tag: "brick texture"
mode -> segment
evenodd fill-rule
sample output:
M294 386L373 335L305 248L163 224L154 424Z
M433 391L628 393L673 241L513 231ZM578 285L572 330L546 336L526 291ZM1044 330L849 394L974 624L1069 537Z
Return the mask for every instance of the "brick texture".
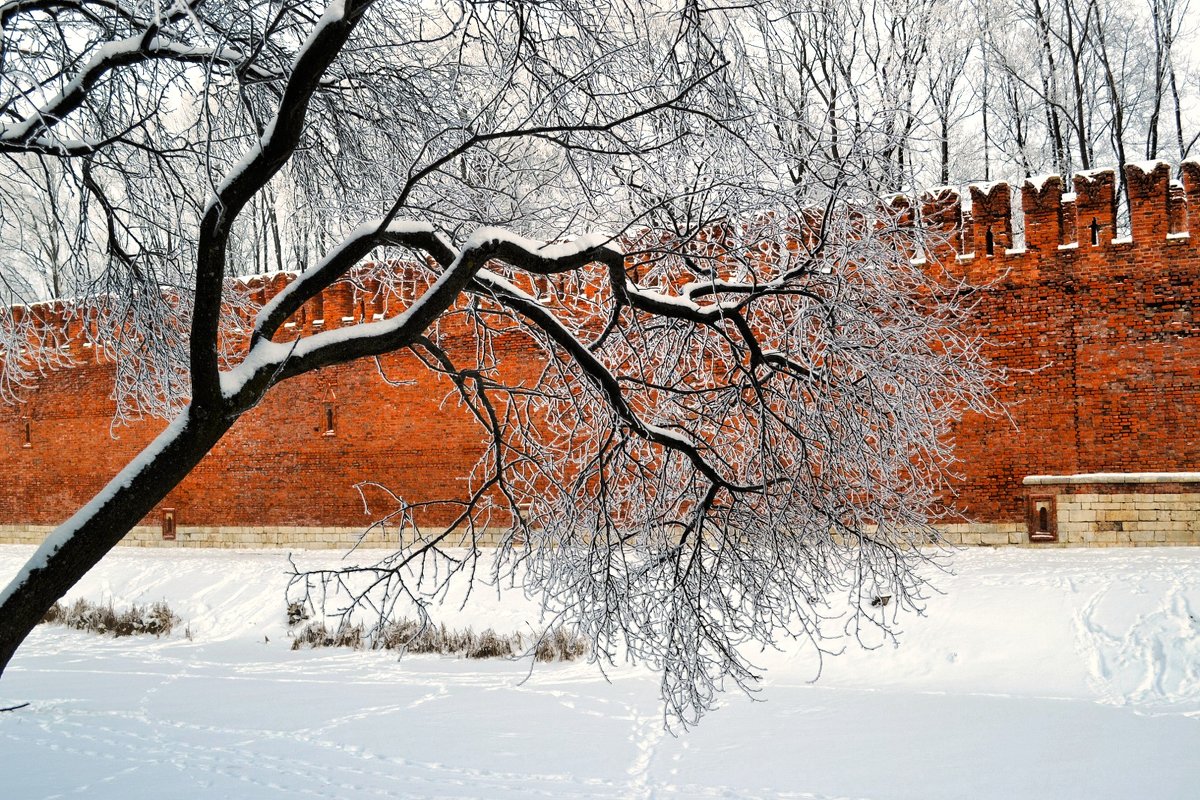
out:
M1022 187L1026 248L1018 253L997 247L989 258L977 246L974 255L957 258L957 266L979 282L991 280L978 305L974 324L990 344L989 357L1011 370L1010 383L999 392L1012 420L970 416L959 424L955 439L964 477L957 484L958 504L974 519L993 523L1023 519L1026 493L1020 483L1024 475L1093 472L1184 471L1200 469L1200 431L1194 423L1200 397L1200 164L1185 164L1185 193L1171 190L1166 164L1148 174L1129 165L1132 237L1112 239L1114 175L1105 171L1075 180L1076 200L1063 203L1060 181ZM986 209L1000 217L994 230L1006 231L1008 209ZM1190 217L1195 239L1185 232ZM978 243L980 227L976 221L973 233Z
M933 254L983 287L973 324L988 342L990 357L1011 370L1011 382L999 391L1011 418L966 417L956 428L956 446L963 465L951 501L982 526L950 532L963 543L1017 543L1024 526L1027 493L1020 481L1028 474L1200 470L1200 335L1200 163L1185 164L1183 186L1172 185L1166 165L1146 173L1128 166L1132 237L1114 238L1114 174L1104 171L1075 179L1073 199L1058 179L1021 187L1025 248L1015 251L1009 186L975 189L972 213L965 213L952 191L922 198L923 211L947 234ZM161 505L175 510L181 543L286 544L276 531L291 528L300 542L343 542L392 504L385 493L369 486L363 490L372 507L368 515L354 484L375 481L409 500L461 495L467 476L483 449L482 432L450 396L453 387L402 352L381 359L383 374L412 383L388 383L372 361L327 369L274 388ZM0 539L60 522L87 500L163 427L157 421L112 428L111 367L72 341L79 367L46 372L17 405L0 405ZM358 298L340 284L306 305L293 323L308 330L339 326L377 311L379 298ZM533 356L513 336L503 356L518 377L537 375ZM280 291L286 276L250 281L260 301ZM133 539L153 540L162 511L156 508Z

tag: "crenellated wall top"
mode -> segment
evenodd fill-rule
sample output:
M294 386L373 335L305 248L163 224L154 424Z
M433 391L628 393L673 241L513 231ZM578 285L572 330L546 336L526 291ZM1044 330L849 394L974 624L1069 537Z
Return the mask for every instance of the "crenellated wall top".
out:
M1118 232L1118 183L1115 169L1098 169L1073 175L1070 192L1060 175L1033 176L1015 187L1004 181L967 185L965 193L957 187L936 187L914 197L895 195L889 204L904 211L903 221L913 223L918 208L921 224L937 235L925 254L926 260L955 265L969 280L988 281L1004 275L1013 280L1034 280L1100 271L1122 260L1112 255L1118 252L1153 257L1200 248L1200 160L1188 160L1179 165L1180 180L1172 180L1172 166L1159 160L1125 165L1124 172L1129 198L1128 232ZM305 304L286 325L306 332L341 327L395 313L396 294L364 273L335 283ZM39 328L66 330L66 339L75 347L88 320L67 302L56 300L8 309L14 320L36 322ZM295 279L299 273L279 272L230 281L256 305L264 304ZM1019 207L1023 221L1018 226L1013 210ZM1023 229L1023 247L1015 233Z
M1161 252L1200 246L1200 161L1191 160L1180 165L1180 180L1172 180L1172 166L1159 160L1125 165L1124 174L1128 195L1128 230L1118 230L1119 183L1115 169L1102 169L1074 174L1069 191L1061 175L1031 177L1015 187L1005 182L968 185L969 205L960 190L944 187L918 196L923 222L932 231L943 234L926 255L941 262L955 261L968 276L985 280L1003 274L1032 277L1092 269L1120 261L1113 253ZM1023 246L1014 235L1015 230L1023 230ZM1014 219L1019 208L1021 225Z

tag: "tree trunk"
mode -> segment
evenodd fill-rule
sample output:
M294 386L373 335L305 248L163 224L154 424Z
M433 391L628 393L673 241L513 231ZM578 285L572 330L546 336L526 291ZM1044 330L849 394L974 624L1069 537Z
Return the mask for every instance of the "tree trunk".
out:
M1074 9L1070 2L1064 2L1064 13L1067 26L1067 35L1068 51L1071 57L1071 73L1074 96L1074 107L1076 135L1079 149L1080 168L1085 171L1092 169L1093 144L1090 139L1084 104L1085 97L1081 69L1084 49L1088 41L1089 31L1089 19L1084 19L1084 25L1080 28L1078 43L1075 36Z
M1065 163L1065 145L1058 110L1058 95L1057 91L1058 75L1051 39L1050 24L1038 0L1034 0L1033 7L1038 28L1041 37L1042 49L1048 69L1042 76L1042 86L1044 109L1047 119L1047 128L1051 136L1052 158L1059 174L1066 174Z
M949 111L948 106L941 118L940 157L941 164L940 171L940 184L944 186L949 184L950 179L949 160Z
M989 123L989 102L988 87L990 78L988 69L989 59L988 52L984 51L983 62L982 111L982 119L984 155L984 181L991 181L990 168L990 146Z
M0 676L20 645L49 609L106 554L190 472L232 425L237 417L186 409L178 418L127 466L89 503L50 535L0 596Z
M1174 112L1176 127L1177 145L1179 153L1179 161L1181 162L1187 159L1189 148L1185 147L1182 124L1180 95L1177 86L1176 73L1173 65L1169 65L1169 80L1174 102Z
M1103 69L1113 114L1113 136L1119 167L1117 171L1119 194L1123 201L1126 213L1131 214L1132 208L1129 199L1129 190L1125 175L1124 166L1127 162L1124 140L1124 106L1107 51L1107 41L1102 29L1098 38L1100 62ZM1096 0L1092 0L1094 6Z

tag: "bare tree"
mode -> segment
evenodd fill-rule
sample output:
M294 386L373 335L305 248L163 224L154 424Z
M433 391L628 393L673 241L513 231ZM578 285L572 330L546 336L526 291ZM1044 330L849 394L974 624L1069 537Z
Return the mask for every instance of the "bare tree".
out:
M1196 50L1197 21L1191 3L1151 0L1143 6L1096 0L973 0L982 28L976 94L988 127L987 146L998 145L1003 171L1028 173L1050 170L1066 175L1107 163L1122 163L1142 151L1148 159L1163 156L1168 135L1173 145L1164 157L1184 159L1192 146L1184 132L1189 129L1188 109L1194 106L1195 88L1180 77L1195 68L1190 59ZM1173 116L1169 131L1163 129L1166 117Z
M1190 0L1149 0L1150 33L1153 44L1153 80L1152 109L1147 125L1146 148L1146 157L1150 159L1158 158L1162 145L1160 141L1160 125L1167 101L1166 94L1169 90L1173 113L1174 141L1179 161L1186 159L1196 136L1189 141L1185 139L1178 67L1179 54L1176 49L1178 40L1185 34L1185 23L1190 11Z
M10 284L8 289L13 295L28 297L31 302L42 296L60 297L64 289L63 280L73 243L64 229L64 219L73 216L69 210L72 200L68 192L64 192L60 175L53 161L38 157L33 157L11 164L15 168L5 177L4 184L12 195L7 214L0 221L11 257L16 257L25 262L23 270L12 266L4 276L6 280L22 274L29 283L22 292Z
M1124 69L1130 53L1129 48L1123 48L1116 53L1111 54L1108 42L1109 34L1116 26L1098 24L1099 32L1096 36L1095 50L1104 78L1112 119L1110 136L1118 164L1127 164L1126 142L1128 137L1127 128L1127 88L1128 69ZM1098 0L1088 0L1089 18L1093 16L1098 20L1103 20L1112 9L1102 9ZM1119 171L1119 185L1125 209L1129 210L1128 186L1123 171Z
M693 719L727 678L745 686L755 675L741 646L793 635L821 644L837 595L848 601L842 633L891 632L891 612L920 605L927 552L912 545L937 539L928 522L952 458L948 427L962 408L985 406L989 374L961 323L970 295L934 267L910 260L922 234L873 194L907 124L894 117L829 123L830 110L780 106L778 63L762 57L762 32L794 10L765 3L720 10L686 2L661 7L575 2L500 5L463 0L415 4L365 0L147 5L106 0L15 0L0 7L0 154L56 160L83 201L75 224L105 256L95 272L76 268L74 308L117 361L123 413L167 416L170 426L93 499L52 533L0 596L0 669L47 609L162 499L273 385L320 368L407 348L452 381L492 442L449 526L430 530L403 500L393 514L421 531L414 543L371 569L365 589L340 575L298 575L300 588L321 580L351 588L352 603L384 612L429 590L411 567L435 562L443 574L475 569L474 530L499 524L509 531L495 568L519 570L527 588L589 635L602 658L624 653L658 665L671 712ZM311 242L328 242L318 260L262 308L247 311L227 279L255 256L233 247L237 237L274 236L260 214L287 191L320 226ZM388 317L300 337L284 324L306 301L347 276L393 282L403 301ZM527 337L546 364L537 384L506 382L494 342L499 333ZM49 353L8 317L3 369L15 375ZM798 173L795 141L778 131L805 131L806 170ZM472 346L456 349L449 328L471 331ZM239 340L232 326L249 312L251 334ZM872 600L880 593L897 599L887 610Z
M962 121L967 103L967 92L963 90L964 74L976 42L967 33L967 27L973 23L968 6L951 3L944 7L931 7L930 16L944 9L951 12L952 19L940 21L938 28L931 32L930 54L924 66L925 89L928 95L934 137L937 142L937 185L949 185L951 180L951 135L955 124ZM985 151L985 173L987 169L986 139L987 141L986 112L982 119Z

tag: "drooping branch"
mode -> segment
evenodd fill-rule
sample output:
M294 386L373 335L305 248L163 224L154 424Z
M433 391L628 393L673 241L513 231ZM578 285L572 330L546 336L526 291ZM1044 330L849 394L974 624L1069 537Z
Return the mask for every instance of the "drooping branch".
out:
M480 292L491 297L525 318L546 334L558 346L596 383L614 411L638 435L650 442L685 455L702 474L715 485L733 491L753 491L759 487L741 485L720 474L719 470L704 458L697 443L685 436L641 420L627 402L618 380L585 344L578 339L549 312L510 283L491 273L482 271L474 278Z

